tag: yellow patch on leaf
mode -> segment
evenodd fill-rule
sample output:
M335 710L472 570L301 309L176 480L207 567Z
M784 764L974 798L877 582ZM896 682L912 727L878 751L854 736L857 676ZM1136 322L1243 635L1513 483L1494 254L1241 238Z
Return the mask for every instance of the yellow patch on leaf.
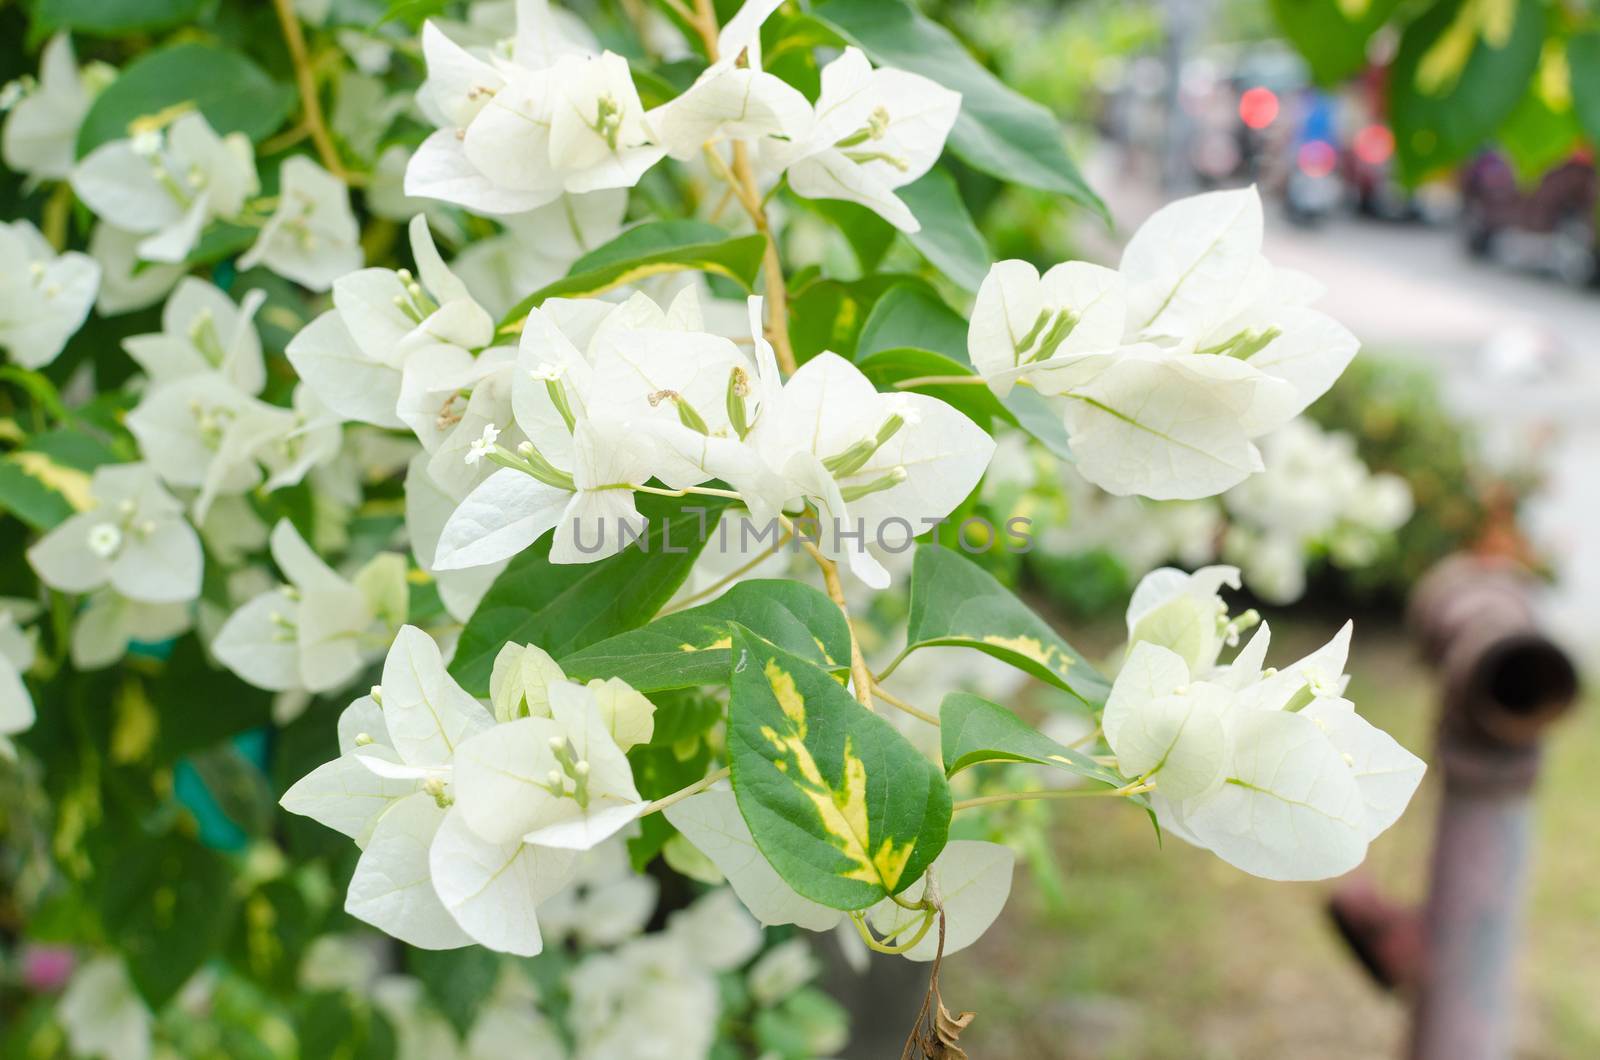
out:
M45 453L29 450L17 450L10 455L10 459L26 474L62 496L78 511L86 511L94 505L90 490L90 475L78 469L58 464Z
M796 785L816 807L823 827L852 866L840 876L894 891L914 849L911 840L899 845L887 837L873 849L867 803L867 774L865 765L855 753L847 737L844 749L844 773L842 789L830 788L805 741L807 726L805 704L791 675L770 659L763 671L790 728L785 734L765 725L760 732L778 751L789 756L774 763L786 774L792 761Z
M680 650L684 652L694 652L721 649L731 649L732 645L731 635L724 636L706 645L697 645L686 643L680 644Z
M982 638L984 643L1021 655L1059 674L1066 674L1072 663L1071 657L1063 654L1057 646L1044 644L1039 638L1025 636L1007 637L991 634Z

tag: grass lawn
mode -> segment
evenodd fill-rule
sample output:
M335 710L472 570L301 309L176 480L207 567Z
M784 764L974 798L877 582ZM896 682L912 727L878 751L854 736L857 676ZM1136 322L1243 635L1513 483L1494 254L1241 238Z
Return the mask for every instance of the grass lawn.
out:
M1087 800L1051 806L1055 852L1063 873L1062 897L1053 902L1020 864L1011 903L983 941L948 962L944 976L946 1003L980 1013L961 1043L976 1057L1023 1057L1068 1060L1208 1060L1324 1060L1400 1056L1407 1021L1404 1005L1373 986L1331 929L1323 907L1331 884L1280 884L1254 879L1174 839L1158 849L1146 818L1126 807ZM1519 1058L1600 1057L1600 812L1594 806L1600 790L1600 715L1591 704L1556 730L1538 798L1538 839L1520 977ZM1349 694L1364 714L1426 757L1435 705L1433 683L1401 631L1357 625ZM1436 794L1431 777L1402 820L1373 846L1366 866L1396 895L1415 897L1424 889ZM1335 627L1275 623L1273 659L1289 660L1325 641Z

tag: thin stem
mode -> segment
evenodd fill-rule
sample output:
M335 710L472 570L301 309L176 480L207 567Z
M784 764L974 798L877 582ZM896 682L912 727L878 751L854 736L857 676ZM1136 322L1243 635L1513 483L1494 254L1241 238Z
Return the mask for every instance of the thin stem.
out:
M913 646L908 645L874 678L874 684L880 684L889 677L912 651Z
M938 385L987 385L987 381L979 375L931 375L899 380L894 384L897 389L913 389L918 387Z
M822 553L814 544L803 537L798 537L800 544L821 570L827 594L840 609L845 618L850 637L852 683L857 700L868 710L874 710L872 696L873 681L851 621L847 601L844 595L836 564ZM791 534L795 533L794 523L780 514L782 525Z
M702 600L713 595L723 588L746 574L778 552L789 539L789 534L785 533L777 542L734 571L720 578L709 586L685 598L675 606L662 612L663 615L675 613L688 608Z
M639 484L627 484L622 487L639 492L667 497L681 497L691 495L709 496L734 500L743 500L742 495L732 490L709 487L690 487L675 490Z
M304 122L324 167L332 174L347 183L352 183L351 174L344 168L322 112L314 71L308 53L303 31L291 0L273 0L288 51L294 67L297 86L301 98Z
M874 681L873 688L875 695L905 713L936 727L940 725L940 718L920 709L884 689L881 685Z
M1089 734L1067 745L1071 749L1077 749L1091 745L1098 740L1103 731L1101 727L1097 725Z
M741 197L757 230L767 238L763 261L764 289L767 305L767 334L774 347L780 369L786 374L792 374L797 367L788 325L788 296L778 244L765 210L747 147L743 142L734 142L733 147L733 173L746 192Z
M1052 789L1018 792L1007 792L958 801L954 804L953 813L980 806L1013 801L1102 797L1127 797L1152 790L1155 785L1148 783L1136 783L1117 788L1071 789Z
M874 938L866 926L863 918L853 914L848 917L856 928L859 935L870 950L890 955L901 955L913 948L925 937L934 919L935 911L930 909L926 911L922 924L914 936L905 942L892 945L886 945Z
M730 776L730 768L724 767L694 783L648 804L639 817L646 816L665 809L683 800L708 789L716 783Z

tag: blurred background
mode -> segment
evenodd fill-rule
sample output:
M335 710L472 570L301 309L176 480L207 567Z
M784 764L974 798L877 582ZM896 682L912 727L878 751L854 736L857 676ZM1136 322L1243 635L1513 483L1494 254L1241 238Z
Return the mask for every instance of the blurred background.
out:
M1600 446L1600 276L1594 147L1600 128L1600 58L1583 4L1200 0L1086 0L1065 4L995 1L937 5L1013 85L1056 108L1067 123L1091 186L1106 199L1115 227L1008 189L983 217L998 256L1116 262L1122 239L1170 197L1255 182L1269 204L1267 256L1327 285L1322 307L1363 339L1362 355L1311 415L1330 437L1267 448L1271 497L1225 496L1218 505L1130 505L1069 484L1079 515L1027 559L1027 582L1070 623L1109 621L1108 648L1132 582L1157 563L1239 562L1278 635L1309 649L1357 614L1350 695L1367 715L1430 761L1441 689L1404 626L1404 603L1426 569L1451 552L1510 558L1538 573L1537 606L1547 629L1589 670L1600 653ZM1143 821L1094 805L1041 817L1034 863L998 927L947 973L948 992L984 1014L985 1044L1004 1056L1322 1058L1402 1055L1408 1035L1405 1001L1376 985L1335 931L1326 904L1339 885L1280 885L1252 879L1173 841L1155 850ZM1537 790L1529 901L1516 976L1515 1056L1599 1056L1600 823L1590 811L1600 718L1583 708L1553 728ZM1374 473L1404 478L1414 505L1396 529L1298 521L1350 450ZM1418 901L1426 889L1439 787L1438 766L1399 825L1375 844L1368 867L1388 895Z

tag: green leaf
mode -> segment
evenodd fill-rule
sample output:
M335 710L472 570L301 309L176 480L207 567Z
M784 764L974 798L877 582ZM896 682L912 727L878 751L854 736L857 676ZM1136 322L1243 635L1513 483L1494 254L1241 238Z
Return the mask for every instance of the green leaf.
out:
M1367 47L1372 34L1384 24L1399 6L1401 0L1370 0L1365 4L1342 3L1337 0L1271 0L1271 8L1284 35L1308 62L1317 81L1325 85L1334 86L1361 72L1367 64Z
M119 36L135 31L157 29L194 20L204 7L206 0L39 0L35 9L37 19L43 24L101 36Z
M1501 25L1493 6L1464 0L1445 0L1432 6L1406 27L1389 75L1391 116L1402 178L1412 185L1434 172L1464 160L1477 150L1511 114L1521 99L1538 64L1544 43L1545 15L1541 0L1506 0L1516 8L1508 25Z
M1013 91L976 61L948 30L920 14L904 0L830 0L814 10L813 16L865 51L876 63L918 73L962 94L961 110L948 142L952 150L972 167L1008 181L1060 193L1105 215L1105 207L1089 188L1065 150L1061 125L1046 107Z
M740 583L710 603L659 618L642 628L614 636L559 660L564 671L574 680L617 677L644 693L728 682L731 662L731 634L736 624L824 669L848 669L850 654L849 628L839 608L822 592L795 581L758 579Z
M942 169L934 168L916 181L897 190L921 225L920 232L906 236L922 256L956 285L969 292L976 292L989 271L993 260L987 245L969 212L953 177Z
M971 766L987 762L1024 762L1054 767L1111 786L1120 786L1126 782L1118 773L1097 764L1089 757L1062 745L1029 726L1009 710L975 695L959 692L946 695L940 707L941 749L947 777Z
M493 584L462 632L450 672L470 694L486 696L494 657L506 642L531 643L560 658L622 632L637 628L655 616L686 578L709 535L705 532L726 502L714 498L694 497L674 501L646 496L638 506L648 521L648 532L640 543L604 560L588 564L552 564L549 557L553 534L517 556Z
M791 338L798 362L802 364L823 351L830 351L852 359L857 353L859 336L877 301L888 291L898 286L910 284L926 287L926 282L913 276L890 274L879 274L852 281L821 279L797 287L790 298Z
M244 55L234 51L196 42L183 42L145 54L128 65L111 85L97 96L78 132L77 153L80 158L105 142L128 137L131 121L180 106L196 106L219 136L240 131L256 142L278 129L292 109L295 94L288 86L278 83Z
M552 297L588 297L657 275L678 271L699 270L725 277L752 291L766 246L766 238L759 234L731 237L722 229L699 222L678 220L653 222L638 225L581 258L564 279L554 281L520 301L502 320L502 330L515 330L530 310Z
M1543 75L1531 79L1525 93L1510 116L1498 131L1496 139L1503 148L1518 180L1526 184L1533 184L1545 173L1571 156L1583 134L1570 99L1549 99L1543 88Z
M838 229L850 245L862 274L869 274L877 268L894 243L898 231L867 207L841 200L823 199L807 199L791 195L787 200L826 219Z
M76 430L62 428L36 436L0 459L0 511L8 512L36 530L48 530L91 504L90 477L95 467L116 461L114 454L96 438Z
M862 707L830 674L740 628L733 636L734 657L728 742L734 793L757 846L781 877L802 896L837 909L861 909L914 883L945 845L953 804L943 773L882 718Z
M937 352L970 368L967 351L967 322L924 284L902 282L890 288L879 297L862 327L857 343L856 354L858 358L878 351L906 347L913 347Z
M897 384L928 377L975 376L970 367L930 350L911 348L896 348L873 353L858 360L858 368L881 391L900 390L928 395L940 399L960 411L986 430L993 431L993 420L997 417L1009 423L1016 423L1011 414L986 386L970 384L920 384L906 388Z
M1600 144L1600 28L1576 34L1568 40L1567 53L1574 112L1586 136L1592 144Z
M990 574L955 551L927 543L918 548L913 565L906 649L901 658L918 648L933 645L962 645L982 651L1063 689L1091 708L1102 707L1109 689L1106 681L1072 646Z
M482 1005L491 992L501 972L501 958L494 952L477 945L450 950L433 950L411 949L407 950L406 969L421 980L429 997L457 1031L464 1035L470 1030Z
M902 282L890 288L877 299L855 342L859 365L880 386L920 375L974 375L967 353L967 322L924 284ZM1060 460L1073 460L1062 416L1036 390L1018 386L1004 399L994 399L986 387L966 385L913 388L943 399L986 427L995 407L1006 420L1028 432ZM906 346L941 356L939 362L908 355ZM920 359L924 363L912 372L913 361Z
M234 909L231 888L234 877L225 858L174 832L159 838L144 837L117 845L114 865L103 865L99 885L99 904L110 941L126 961L132 981L153 1010L158 1011L222 944Z

